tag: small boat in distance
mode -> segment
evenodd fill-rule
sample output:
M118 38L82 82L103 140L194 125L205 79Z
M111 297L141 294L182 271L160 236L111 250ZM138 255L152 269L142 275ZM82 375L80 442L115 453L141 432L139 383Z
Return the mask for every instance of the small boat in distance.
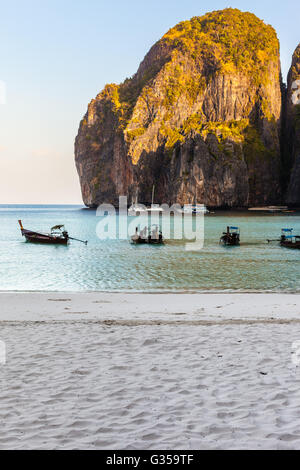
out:
M293 235L293 228L284 228L286 229L282 229L280 239L270 240L268 240L267 239L268 243L278 241L280 242L280 246L287 247L287 248L300 249L300 236Z
M266 212L275 213L279 213L284 212L282 213L289 212L293 212L295 211L290 211L288 210L288 206L267 206L263 207L252 207L248 209L249 211L256 212Z
M141 204L137 203L135 203L131 205L128 210L128 216L134 216L146 214L148 213L147 208Z
M47 234L39 232L35 232L30 230L24 229L23 225L21 220L18 220L21 230L22 236L24 236L27 242L35 243L48 244L52 244L67 245L69 240L73 240L81 242L87 244L87 241L77 239L70 237L67 231L65 230L64 225L56 225L51 228L51 233Z
M240 244L240 229L237 227L227 226L227 231L223 233L222 237L220 239L220 243L222 243L227 246L236 246Z
M204 214L204 215L209 213L209 211L205 205L203 204L188 204L190 205L185 205L182 210L182 213L187 214L197 215L198 214Z
M152 192L152 200L151 207L146 207L145 205L138 203L138 191L136 195L135 201L128 210L128 216L146 215L151 214L159 214L157 215L163 214L163 210L160 206L159 204L154 204L154 199L155 185L153 185Z
M164 243L164 239L162 233L159 229L158 225L154 225L151 227L144 227L144 229L140 231L140 234L138 231L138 227L136 227L135 233L131 238L131 242L134 244L144 244L163 245Z
M152 188L152 198L151 207L149 208L147 208L148 213L155 214L161 214L163 213L163 209L161 208L159 204L155 204L154 201L155 187L155 183Z
M194 197L194 202L191 204L185 204L182 209L181 213L185 214L198 215L202 214L204 215L209 213L209 211L205 205L203 204L198 204L198 200L197 183Z

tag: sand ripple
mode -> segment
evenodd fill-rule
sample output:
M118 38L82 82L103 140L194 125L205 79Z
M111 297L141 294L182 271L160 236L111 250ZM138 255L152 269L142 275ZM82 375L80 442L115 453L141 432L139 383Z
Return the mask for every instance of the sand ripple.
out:
M293 449L300 448L300 370L291 364L291 343L300 339L300 328L298 324L184 326L180 325L106 326L102 324L75 323L61 324L21 323L17 325L2 325L0 335L7 345L7 364L0 366L0 416L1 424L0 449L104 449L232 449L236 448Z

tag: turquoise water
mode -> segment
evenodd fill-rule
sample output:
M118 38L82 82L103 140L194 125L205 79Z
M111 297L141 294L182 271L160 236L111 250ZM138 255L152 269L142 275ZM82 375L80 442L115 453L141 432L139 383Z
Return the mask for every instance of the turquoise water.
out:
M205 217L205 246L200 252L186 252L184 241L170 241L163 247L147 246L133 246L126 240L99 240L96 234L96 228L99 218L94 211L84 209L79 206L0 206L1 229L0 234L0 290L44 290L91 291L95 290L126 291L196 290L213 291L225 290L234 291L300 291L300 251L282 248L277 243L268 245L266 238L277 238L282 227L293 227L300 235L300 213L290 214L267 215L236 212L229 212L212 214ZM51 226L60 223L64 223L71 236L89 240L88 246L73 241L69 246L36 245L25 242L20 233L17 219L22 219L24 227L33 230L48 231ZM241 246L228 248L219 245L218 241L221 233L228 224L241 227Z

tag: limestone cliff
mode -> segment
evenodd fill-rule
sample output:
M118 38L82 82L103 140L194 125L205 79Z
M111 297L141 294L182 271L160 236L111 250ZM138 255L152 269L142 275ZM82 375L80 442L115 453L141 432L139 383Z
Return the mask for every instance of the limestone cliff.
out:
M300 204L300 44L299 44L293 56L292 63L288 76L288 80L286 110L286 132L285 136L286 150L286 160L292 170L288 190L287 201L289 204L299 206Z
M281 199L280 180L280 156L281 84L279 44L275 31L252 14L229 8L211 13L180 23L165 34L151 49L142 62L136 74L120 85L110 84L89 104L87 113L81 122L75 145L75 157L81 184L84 203L91 207L103 202L117 203L119 195L135 196L138 190L139 202L150 202L153 183L156 187L155 203L193 203L196 194L198 202L217 207L226 206L230 207L277 203Z

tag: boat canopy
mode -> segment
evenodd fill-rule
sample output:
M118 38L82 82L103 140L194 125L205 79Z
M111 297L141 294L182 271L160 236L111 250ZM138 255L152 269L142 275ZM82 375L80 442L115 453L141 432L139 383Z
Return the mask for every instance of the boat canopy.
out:
M290 233L294 230L292 229L282 229L282 232L288 232Z
M51 228L52 232L54 230L59 230L63 228L65 226L63 225L56 225Z
M239 230L239 227L235 227L231 226L230 228L229 226L230 230Z

